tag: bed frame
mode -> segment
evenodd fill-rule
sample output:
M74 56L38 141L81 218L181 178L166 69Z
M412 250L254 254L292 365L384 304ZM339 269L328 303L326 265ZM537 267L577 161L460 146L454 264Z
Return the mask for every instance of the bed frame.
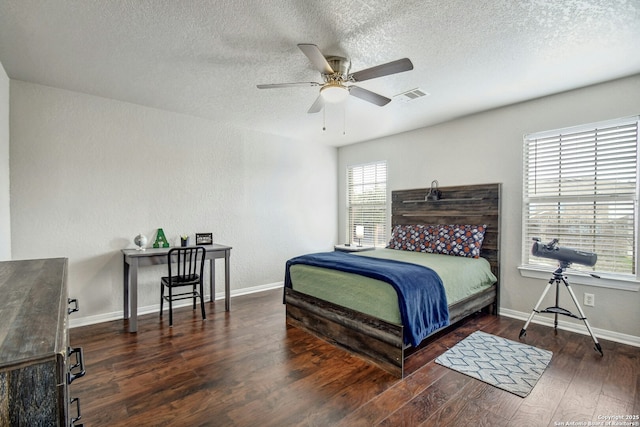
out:
M440 201L425 200L430 188L392 191L392 225L429 224L487 224L481 255L489 261L493 273L498 279L498 283L480 293L449 306L451 325L482 309L490 309L497 315L499 304L500 262L500 206L501 184L483 184L440 188L442 193ZM303 294L287 287L285 291L286 315L287 323L299 328L365 359L398 377L404 377L404 360L416 350L403 343L403 326L395 324Z

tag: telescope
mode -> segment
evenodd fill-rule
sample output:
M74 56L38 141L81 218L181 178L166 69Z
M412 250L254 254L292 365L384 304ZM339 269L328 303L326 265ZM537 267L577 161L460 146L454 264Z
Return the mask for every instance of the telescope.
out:
M534 243L532 249L532 255L539 257L555 259L566 266L572 263L582 264L588 266L594 266L597 261L597 254L578 250L573 248L558 246L559 239L554 239L547 244L541 243L540 238L534 238Z
M603 355L602 348L593 332L581 307L567 279L562 273L572 263L576 263L591 266L595 265L597 261L596 253L586 252L571 248L558 246L559 239L556 238L546 244L541 243L539 238L533 238L534 242L532 249L532 255L540 257L555 259L559 261L559 266L554 272L545 289L520 333L519 337L522 338L526 333L526 329L536 313L550 313L554 314L554 328L557 334L558 320L559 314L578 319L583 321L595 344L595 350ZM560 281L565 285L580 315L576 315L566 309L559 306L559 297ZM556 294L555 305L542 310L538 309L553 283L556 283ZM592 273L591 276L600 278Z

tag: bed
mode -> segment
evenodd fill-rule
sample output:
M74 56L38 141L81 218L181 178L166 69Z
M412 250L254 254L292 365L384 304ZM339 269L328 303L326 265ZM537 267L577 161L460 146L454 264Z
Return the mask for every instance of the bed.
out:
M399 377L404 377L404 359L427 341L428 337L480 310L490 310L496 314L499 306L500 250L500 183L440 188L441 196L440 200L426 200L429 189L400 190L392 192L392 238L390 248L351 254L311 254L319 262L297 261L298 256L287 263L284 296L287 323L304 330L363 358ZM385 272L367 268L379 259L395 268L394 262L411 263L401 265L417 269L426 268L436 273L436 278L424 278L433 283L434 291L446 294L445 309L448 315L445 324L438 317L443 309L430 307L431 302L424 303L432 313L428 315L430 324L416 332L414 325L406 322L407 313L414 313L415 308L404 308L405 300L414 301L417 297L405 297L387 277ZM464 245L465 251L471 246L474 252L470 254L446 254L448 249L435 248L432 243L431 249L399 246L398 234L425 230L434 234L460 226L482 227L481 246ZM351 263L364 265L365 270L352 270ZM325 268L327 262L332 265L337 262L340 266ZM408 273L408 278L427 275ZM354 293L365 298L354 298Z

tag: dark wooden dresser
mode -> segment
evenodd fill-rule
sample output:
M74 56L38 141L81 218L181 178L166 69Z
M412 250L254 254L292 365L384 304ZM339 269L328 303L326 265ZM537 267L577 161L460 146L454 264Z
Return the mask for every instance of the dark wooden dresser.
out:
M69 385L75 378L84 375L84 365L81 349L68 347L68 315L78 308L70 308L67 292L67 258L62 258L44 259L0 262L0 426L72 426L79 418L79 400L70 398ZM76 407L74 416L70 415L70 407L74 403Z

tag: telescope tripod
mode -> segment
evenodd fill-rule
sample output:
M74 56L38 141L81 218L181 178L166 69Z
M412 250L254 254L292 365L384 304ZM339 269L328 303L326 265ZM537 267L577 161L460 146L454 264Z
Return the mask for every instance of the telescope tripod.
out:
M569 266L568 262L561 261L558 269L554 271L552 276L527 321L519 334L519 339L526 335L526 329L536 313L554 313L554 330L557 335L558 317L559 314L578 319L583 321L595 344L595 349L603 356L602 348L594 334L581 307L578 302L575 295L566 278L563 274L564 270ZM580 317L563 308L559 307L559 297L560 281L564 284L577 308L580 315ZM556 290L555 306L549 307L543 310L538 310L543 300L550 288L555 282Z

